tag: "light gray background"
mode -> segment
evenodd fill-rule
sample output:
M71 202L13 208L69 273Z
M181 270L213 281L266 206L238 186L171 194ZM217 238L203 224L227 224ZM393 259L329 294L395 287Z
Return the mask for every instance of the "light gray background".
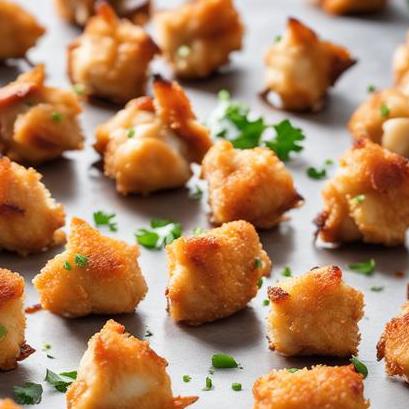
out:
M396 314L405 299L407 278L397 278L393 272L409 270L407 248L386 249L358 245L331 251L314 248L312 241L314 228L311 221L321 208L320 191L322 183L307 178L304 170L309 166L320 166L326 158L336 159L350 145L351 139L344 126L356 106L365 98L368 84L384 87L391 84L391 57L396 46L403 41L408 24L409 10L405 1L390 1L390 7L382 14L364 18L348 17L333 18L301 0L243 0L238 2L247 28L244 51L234 56L230 72L199 83L185 84L199 118L205 120L216 103L216 92L223 87L229 89L235 97L245 101L271 121L277 121L289 117L306 132L305 150L289 164L299 190L306 198L305 207L291 212L291 220L275 230L261 234L264 245L274 264L273 274L247 309L230 318L198 328L189 328L176 325L167 316L164 293L167 279L165 252L154 252L142 249L141 266L149 285L148 295L133 315L115 317L133 334L142 337L147 327L155 334L150 339L152 347L169 361L169 369L175 394L199 395L200 399L194 408L250 408L252 404L251 387L256 378L274 368L299 366L328 361L320 359L286 359L267 349L265 323L268 307L262 306L268 284L276 282L283 267L288 264L297 275L303 273L313 266L333 263L345 268L344 280L366 293L365 318L361 321L362 341L359 354L369 368L369 375L365 383L365 393L372 403L372 408L408 409L409 390L402 382L386 379L383 364L375 360L375 346L386 321ZM56 199L64 204L67 212L67 223L74 214L91 222L93 210L115 211L120 229L114 236L132 242L136 228L145 226L151 217L166 217L182 222L187 232L197 226L207 227L206 205L189 199L186 190L155 194L148 198L134 197L123 198L116 194L114 184L90 167L98 158L92 147L95 127L115 112L111 109L85 104L82 120L87 139L86 148L83 152L69 153L65 158L41 167L45 183ZM293 115L271 110L259 102L256 94L263 86L263 54L276 35L281 33L287 16L298 17L315 29L324 37L348 46L359 61L341 80L331 93L326 110L316 115ZM27 341L39 350L14 371L0 374L0 397L10 396L12 386L28 380L40 383L47 368L57 371L76 369L89 337L103 325L107 317L91 317L69 321L44 311L28 316ZM23 0L23 4L47 26L48 33L29 55L34 62L46 62L50 85L68 86L65 68L65 47L79 31L65 24L56 16L51 0ZM27 287L26 305L37 303L38 299L30 280L60 248L46 253L25 258L5 253L0 254L0 265L24 274ZM213 376L215 388L209 392L201 392L210 364L210 355L219 351L233 354L245 369L218 371ZM376 274L369 278L348 272L346 266L349 262L366 260L373 256L377 262ZM64 408L64 395L46 387L40 407L53 409ZM0 81L5 84L17 74L17 69L1 67ZM41 349L42 343L51 343L54 360L47 359ZM243 392L231 391L231 382L242 382ZM372 285L384 285L385 291L378 293L368 291ZM182 377L185 373L193 376L190 384L183 384ZM160 5L171 5L175 1L162 1Z

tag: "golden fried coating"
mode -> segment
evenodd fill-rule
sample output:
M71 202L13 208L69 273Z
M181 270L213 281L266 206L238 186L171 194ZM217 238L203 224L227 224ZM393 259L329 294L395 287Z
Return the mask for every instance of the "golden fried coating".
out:
M257 294L259 278L269 274L271 267L271 261L263 249L256 231L252 225L244 221L235 221L195 236L179 238L167 246L169 277L168 289L166 293L171 317L176 321L185 323L189 325L198 325L229 316L245 308L247 304Z
M81 26L85 25L90 17L93 16L95 11L97 0L54 0L55 5L61 17L71 23ZM135 24L143 25L149 20L151 12L151 0L105 0L115 11L118 16L129 19Z
M292 176L272 150L263 147L243 150L235 149L231 143L225 140L219 140L209 151L204 158L202 166L202 175L207 180L209 188L209 203L212 211L211 220L216 225L235 220L245 220L260 228L270 228L278 224L285 219L284 215L286 211L299 206L302 202L302 198L295 189Z
M369 409L369 402L363 396L364 389L362 375L356 372L352 365L331 367L318 365L309 370L305 368L294 372L286 369L275 370L257 380L253 387L254 404L253 409L351 409Z
M24 58L28 50L34 46L39 38L45 33L45 29L38 23L34 16L27 12L24 8L13 2L6 0L0 0L0 61L12 58Z
M148 70L150 62L159 50L147 32L138 26L125 19L120 20L110 6L106 3L100 3L97 9L97 15L90 19L82 35L73 41L68 47L68 54L67 67L69 77L72 83L81 86L81 91L86 95L102 98L119 104L123 104L134 98L145 94Z
M174 9L157 13L155 17L155 21L158 37L158 42L165 57L171 65L176 75L182 78L202 78L207 77L228 62L231 52L242 49L242 41L244 34L244 28L239 15L234 6L233 0L191 0Z
M389 376L400 376L409 384L409 302L407 302L402 308L401 314L393 318L388 322L377 346L377 356L378 360L385 358L386 372Z
M409 31L406 36L406 40L405 43L400 45L396 50L393 57L393 71L394 75L395 85L403 91L407 95L409 95Z
M77 97L73 91L50 87L44 85L44 68L41 64L32 70L21 75L13 82L0 89L0 152L19 162L39 163L59 157L64 151L82 149L83 145L83 137L78 120L81 109Z
M318 237L325 242L334 243L350 242L360 240L367 243L382 244L388 246L400 245L404 242L406 230L409 226L409 175L409 165L407 160L401 156L388 151L380 146L364 139L355 143L354 147L346 152L339 162L340 167L333 179L327 182L322 192L324 204L324 211L317 217L316 222L318 226Z
M0 249L15 251L23 255L42 251L54 245L59 245L64 238L64 234L59 229L65 224L65 216L63 206L55 202L50 193L41 181L41 175L32 168L28 169L11 161L6 157L1 157L0 162Z
M81 360L76 381L69 388L66 395L68 409L93 409L97 408L110 409L183 409L196 401L198 397L172 397L171 382L166 370L167 364L166 360L157 355L150 347L148 342L142 341L126 332L125 327L110 319L99 333L95 334L88 342L88 347Z
M348 14L356 14L376 12L383 9L388 1L384 0L324 0L316 0L316 3L321 7L327 12L331 14L341 15Z
M294 18L289 18L286 33L270 47L265 57L265 63L267 67L266 81L267 85L264 93L267 98L271 92L279 97L278 107L292 111L317 111L323 107L328 88L333 86L341 75L355 63L347 49L341 46L320 39L315 32Z
M345 284L342 279L342 272L338 266L326 266L321 268L316 268L301 276L288 279L279 283L274 287L270 287L268 291L271 307L271 311L268 320L270 348L286 356L303 355L319 355L345 357L357 354L360 338L358 322L363 316L364 297L362 293Z
M0 409L21 409L21 407L19 406L10 399L0 399Z
M25 343L25 330L24 297L24 279L18 273L14 273L8 270L0 268L0 370L10 370L16 367L21 353L21 349Z
M192 109L190 102L181 87L176 82L171 83L156 77L153 86L155 99L144 97L131 101L109 121L99 126L96 133L96 140L95 148L104 157L104 169L106 176L116 180L117 191L123 194L132 192L146 194L159 190L179 187L183 186L191 176L190 163L195 162L200 163L203 157L211 145L211 141L208 130L197 121Z
M56 314L68 317L78 317L90 314L108 314L131 313L144 297L147 291L147 286L137 261L139 250L137 245L129 245L124 242L104 236L81 219L73 218L71 225L71 231L67 241L66 250L52 259L32 281L39 294L42 307Z

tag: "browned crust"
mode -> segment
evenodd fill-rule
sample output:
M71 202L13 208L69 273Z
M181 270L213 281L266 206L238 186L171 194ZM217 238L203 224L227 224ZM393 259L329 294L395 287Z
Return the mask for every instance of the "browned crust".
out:
M201 236L188 238L190 239L185 241L185 248L184 252L186 257L188 257L191 262L199 266L203 266L206 265L207 257L207 253L217 251L221 247L219 242L216 237L207 235Z
M24 342L20 347L20 352L18 358L17 356L17 361L22 361L26 359L35 352L37 351L25 342L24 340Z
M25 209L20 208L19 206L14 204L8 203L0 203L0 216L7 216L20 215L24 215L25 213Z
M4 269L0 269L0 306L8 301L22 297L24 290L24 279L19 274L11 272L10 270Z
M315 43L319 41L317 34L310 28L305 25L299 20L293 17L289 17L288 20L287 26L290 31L295 38L301 43L307 44L311 44Z
M11 106L19 102L40 88L37 84L26 82L28 83L13 83L6 86L0 89L0 108L6 108Z
M274 303L280 303L286 300L290 297L290 294L286 292L286 291L279 287L269 287L267 292L269 300Z

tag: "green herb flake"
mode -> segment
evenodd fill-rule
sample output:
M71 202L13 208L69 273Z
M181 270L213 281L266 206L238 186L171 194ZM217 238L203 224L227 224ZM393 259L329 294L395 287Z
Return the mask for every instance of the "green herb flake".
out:
M237 368L238 364L235 359L231 356L227 354L221 353L217 353L212 356L212 366L219 369L222 368Z
M169 244L173 241L181 236L183 231L181 223L177 223L170 220L156 218L151 220L150 225L150 229L145 228L141 228L136 231L135 235L138 243L146 248L151 249L160 249Z
M190 382L192 378L190 377L192 376L187 375L183 375L183 382L188 383Z
M368 370L365 364L361 361L355 356L353 356L350 360L350 362L354 365L355 369L358 373L362 374L364 379L366 378L368 374Z
M306 172L309 178L310 177L311 179L320 180L321 180L327 177L327 172L325 168L319 169L313 167L309 167Z
M363 203L365 199L365 195L361 194L354 196L352 199L355 204L361 204Z
M242 390L242 384L240 383L232 383L232 385L231 386L233 391L237 391L237 392Z
M205 387L201 390L206 391L210 391L213 387L212 379L210 377L206 377L205 382Z
M107 213L100 210L98 211L93 213L94 222L97 228L98 227L103 226L107 226L111 232L117 232L118 229L117 224L118 223L113 220L116 216L117 215L114 213Z
M255 268L259 269L263 267L263 263L261 259L257 257L257 259L256 257L254 261L255 267Z
M285 266L281 273L282 276L287 277L292 277L293 273L290 267L289 266Z
M59 112L55 111L51 114L51 118L53 122L60 123L63 119L63 115Z
M263 302L263 306L268 306L270 303L271 302L267 299L264 299Z
M370 259L369 261L363 262L352 263L348 265L348 268L353 271L360 274L367 276L371 276L374 272L375 271L376 263L374 259Z
M0 324L0 341L4 340L7 335L8 331L6 327L4 325Z
M58 392L65 393L70 385L73 383L77 376L77 371L66 372L62 372L58 374L48 369L46 371L45 381L54 387Z
M39 384L31 382L27 382L22 386L14 386L13 389L14 398L16 403L24 405L30 405L39 404L41 401L43 390L42 386Z
M377 90L376 89L375 85L371 84L369 84L367 88L367 92L369 93L373 93Z
M51 345L47 343L44 343L42 347L42 351L47 351L51 350Z
M263 284L263 279L264 278L260 277L257 282L257 286L259 290L262 286Z
M276 35L274 38L274 42L277 43L281 41L282 40L282 36L280 35Z
M85 255L76 254L75 257L75 263L78 267L82 268L86 268L88 264L88 257L84 256Z
M193 235L196 236L202 234L206 231L204 228L200 227L195 227L193 230Z
M63 265L63 266L67 271L71 271L72 269L72 268L71 264L67 261L65 261Z
M148 329L146 329L144 336L145 338L150 337L154 335L153 332Z
M294 373L300 370L297 368L290 368L286 370L291 373Z
M134 128L130 128L127 133L127 137L129 138L133 138L135 135L135 130Z
M384 103L380 106L380 114L382 118L388 118L391 112L388 106Z
M79 83L75 84L74 83L73 88L72 86L74 92L79 96L83 96L85 93L85 86L83 84Z
M189 198L193 200L199 200L201 199L203 195L203 191L200 187L199 185L195 185L190 189L189 194Z
M384 286L372 286L370 289L370 291L375 292L380 292L384 290Z

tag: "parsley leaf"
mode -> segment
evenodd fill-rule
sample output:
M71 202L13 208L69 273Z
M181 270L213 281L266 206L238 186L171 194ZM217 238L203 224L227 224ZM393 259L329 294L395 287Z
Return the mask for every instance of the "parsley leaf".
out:
M377 90L376 89L375 85L371 84L369 86L368 84L367 91L369 93L373 93Z
M77 376L77 372L75 371L67 372L63 372L59 374L55 373L47 368L46 372L45 381L52 385L56 390L60 392L65 393L70 385L73 383Z
M357 273L362 274L367 276L371 276L374 272L376 265L376 263L374 259L370 259L369 261L363 262L352 263L348 265L348 268Z
M365 199L365 195L361 194L355 196L351 199L355 202L353 203L359 204L363 203Z
M242 384L240 383L232 383L232 390L235 391L241 391L242 389Z
M189 198L193 200L199 200L201 199L203 195L203 191L199 185L196 185L192 186L189 192Z
M260 277L257 282L257 286L259 290L262 286L263 284L263 279L264 278Z
M83 96L85 93L85 87L84 85L80 83L77 83L73 85L73 91L79 96Z
M134 128L130 128L127 133L127 137L129 138L133 138L135 135L135 130Z
M150 225L150 229L145 228L141 228L136 231L135 235L138 243L146 248L151 249L159 249L170 243L181 236L183 231L181 224L169 220L156 218L151 220Z
M309 177L316 180L320 180L326 178L327 174L327 172L325 168L319 169L313 167L309 167L306 172Z
M200 227L195 227L193 230L193 235L196 236L202 234L206 231L204 228Z
M384 286L373 286L369 289L373 292L380 292L384 290Z
M192 378L190 377L192 376L187 375L183 375L183 382L188 383L190 382Z
M212 366L215 368L237 368L238 364L235 359L231 356L227 354L221 353L217 353L219 354L214 354L212 357Z
M30 405L39 404L41 401L43 389L40 384L30 382L26 382L23 386L13 386L13 392L16 403L26 405Z
M267 299L264 299L263 302L263 306L268 306L270 303L271 302Z
M289 371L287 372L294 373L296 372L300 369L296 368L290 368L286 370Z
M52 121L58 123L62 121L63 120L63 116L60 112L54 111L51 115L51 117Z
M390 110L388 106L384 103L380 106L380 113L381 117L385 118L389 117L391 111Z
M293 273L290 267L289 266L285 266L281 273L282 276L288 277L292 277Z
M350 362L354 365L355 369L357 372L362 374L364 379L366 378L368 374L368 370L365 364L359 360L356 356L353 356L350 360Z
M258 269L263 267L263 263L261 259L257 257L256 257L254 261L255 267L256 268Z
M205 387L201 390L206 391L210 391L213 387L212 379L210 377L206 377L205 383Z
M71 264L67 261L65 261L63 265L64 267L67 271L71 271L72 269L72 268Z
M0 341L2 341L7 335L8 331L6 327L4 325L0 324Z
M104 226L108 226L109 230L112 232L116 232L117 230L117 223L113 220L116 216L115 212L110 214L104 212L100 210L101 211L94 212L93 214L94 222L96 226L97 227Z
M76 254L75 257L75 263L78 267L82 268L86 268L88 264L88 257L85 256L80 254Z

